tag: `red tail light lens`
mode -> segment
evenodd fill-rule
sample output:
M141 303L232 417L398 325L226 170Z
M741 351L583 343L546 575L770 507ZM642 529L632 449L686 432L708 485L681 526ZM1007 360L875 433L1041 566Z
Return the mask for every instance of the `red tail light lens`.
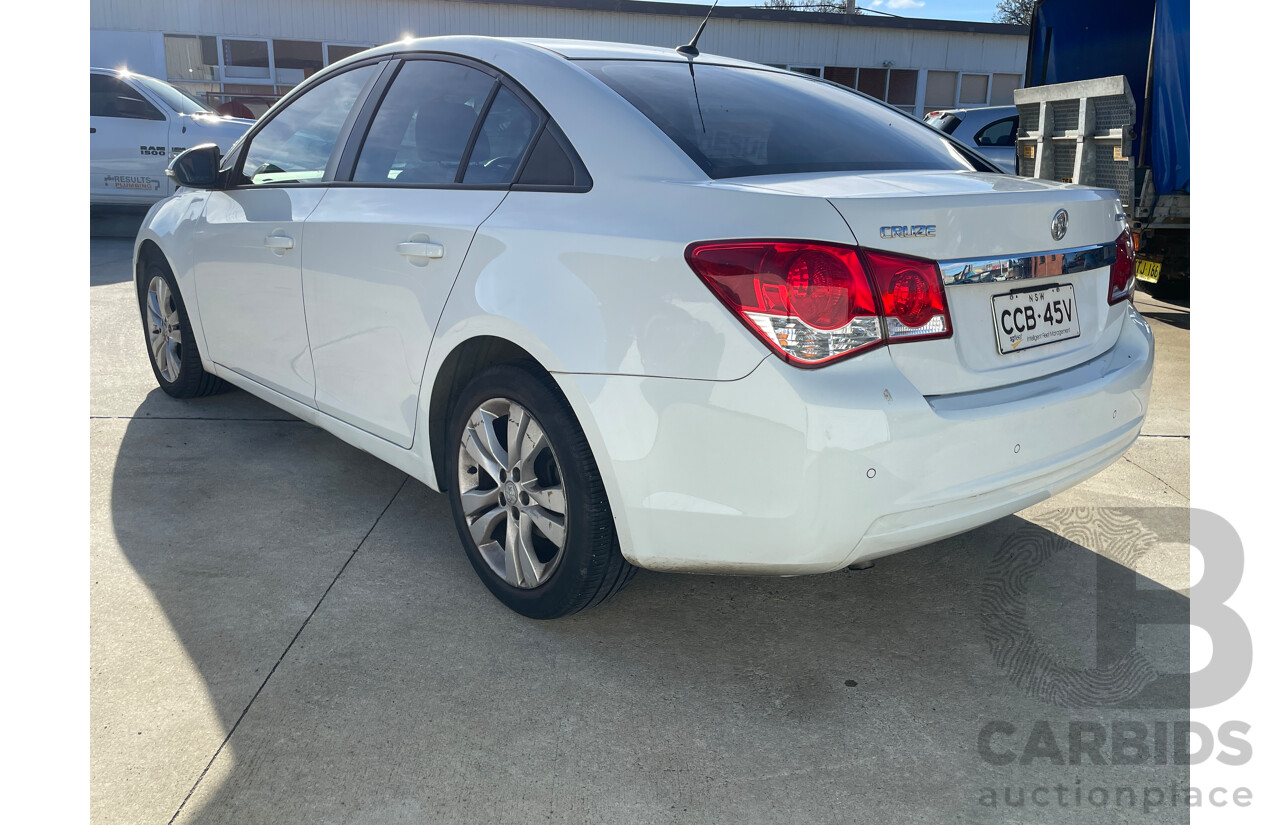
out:
M686 251L687 262L715 295L754 333L789 362L801 366L817 366L873 347L883 342L881 322L870 280L855 248L829 244L795 242L739 241L693 244Z
M916 340L948 337L952 331L940 271L934 261L869 250L863 253L869 263L886 321L885 331L889 340L909 339Z
M1111 264L1108 291L1108 304L1113 305L1132 299L1135 283L1134 273L1135 269L1135 245L1130 231L1127 227L1116 240L1116 260Z
M689 264L719 299L754 333L789 362L801 366L817 366L896 340L915 340L950 336L951 327L938 264L922 259L840 245L806 242L735 241L692 244L685 253Z

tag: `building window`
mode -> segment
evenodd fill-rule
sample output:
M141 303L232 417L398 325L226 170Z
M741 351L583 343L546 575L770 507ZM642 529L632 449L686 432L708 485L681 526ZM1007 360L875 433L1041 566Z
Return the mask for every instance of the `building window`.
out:
M888 93L887 102L902 109L913 110L915 106L919 74L918 70L892 69L889 74Z
M852 89L857 89L857 82L858 68L845 67L828 66L824 68L822 76L826 79Z
M935 71L930 70L926 77L925 109L946 109L955 108L956 102L957 80L957 72Z
M992 74L990 105L1009 105L1013 103L1013 91L1022 87L1022 74L1000 74Z
M975 105L986 106L988 99L988 92L989 76L984 74L965 74L961 76L959 101L960 105Z
M269 81L271 74L271 68L269 42L265 40L255 40L222 38L222 55L226 79L259 79Z
M372 47L368 45L340 44L330 43L325 45L326 55L325 66L354 55Z
M166 71L167 79L190 82L203 81L217 81L219 77L219 67L217 38L212 36L165 35L164 40Z
M851 89L855 89L877 99L881 100L909 112L914 111L919 71L914 69L892 69L865 67L861 68L833 66L826 66L822 71L823 78Z
M858 81L857 90L882 101L886 100L889 70L884 68L860 68L858 72Z
M276 72L275 79L277 83L290 86L296 85L317 72L324 66L323 53L323 43L316 41L284 40L272 40L272 47Z

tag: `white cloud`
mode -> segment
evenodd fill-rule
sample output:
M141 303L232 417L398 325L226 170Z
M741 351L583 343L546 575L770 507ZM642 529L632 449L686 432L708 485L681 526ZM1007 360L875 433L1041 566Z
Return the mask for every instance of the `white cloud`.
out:
M926 4L920 0L888 0L887 7L892 9L915 8L923 7ZM879 5L878 1L872 5Z
M873 0L870 4L871 7L878 7L884 4L884 0Z

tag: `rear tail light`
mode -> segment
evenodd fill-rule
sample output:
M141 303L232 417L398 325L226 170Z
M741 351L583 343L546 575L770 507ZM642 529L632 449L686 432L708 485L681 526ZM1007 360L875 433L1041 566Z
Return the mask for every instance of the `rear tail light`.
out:
M870 265L885 318L885 330L888 340L911 339L915 340L947 337L950 333L950 322L939 269L935 262L877 251L868 251L863 252Z
M951 333L939 271L933 262L878 252L865 253L853 247L807 242L736 241L692 244L685 253L690 266L719 299L756 335L791 364L816 367L872 348L890 340L944 337Z
M1131 231L1127 227L1116 240L1116 260L1111 264L1108 291L1108 304L1113 305L1132 299L1135 285L1135 249Z

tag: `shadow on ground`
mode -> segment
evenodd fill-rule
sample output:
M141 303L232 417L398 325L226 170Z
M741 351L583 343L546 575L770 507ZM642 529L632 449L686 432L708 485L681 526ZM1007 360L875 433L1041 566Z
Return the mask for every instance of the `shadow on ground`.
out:
M1089 671L1096 650L1130 645L1131 621L1096 621L1099 571L1133 582L1126 568L1015 517L878 563L871 570L789 580L641 574L613 603L567 620L539 624L510 613L488 595L457 546L444 496L300 421L133 420L126 425L115 461L110 509L118 545L164 612L203 681L223 730L236 730L182 809L178 822L736 822L969 821L1186 822L1186 808L1141 809L1142 787L1188 783L1186 766L1071 763L1068 741L1071 722L1101 723L1109 763L1111 723L1186 720L1187 679L1169 678L1142 693L1141 707L1065 707L1047 700L1016 661L1000 666L991 653L1011 631L1047 655L1059 674ZM1184 672L1189 658L1185 598L1181 625L1143 636L1147 662L1170 672ZM1014 535L1053 549L1016 583L1002 578ZM1075 789L1137 787L1137 806L1075 804ZM1045 755L1018 762L1038 721L1051 729L1064 763ZM1069 805L1013 807L1019 792L1060 785L1070 789ZM1011 726L990 739L988 759L980 751L980 732L992 721ZM1172 534L1184 529L1166 514L1138 519ZM993 616L1019 613L1014 631Z
M135 238L150 206L90 206L90 237L95 238L125 238L131 240Z

